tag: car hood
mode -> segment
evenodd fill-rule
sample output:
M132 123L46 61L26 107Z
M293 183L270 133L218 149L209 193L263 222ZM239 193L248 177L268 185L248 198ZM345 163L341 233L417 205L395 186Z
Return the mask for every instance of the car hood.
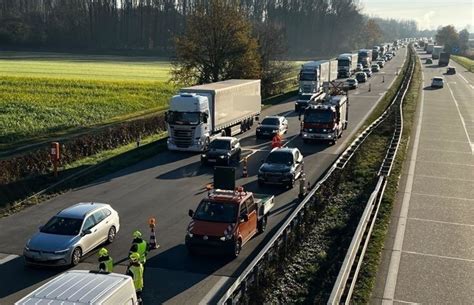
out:
M274 163L265 163L260 167L260 171L265 172L289 172L291 171L291 167L287 165Z
M209 157L215 156L219 156L226 155L229 151L222 149L212 149L205 153Z
M220 237L225 235L226 229L228 233L233 231L235 224L233 223L203 221L201 220L193 219L188 227L189 231L193 234L202 235L212 236L216 236Z
M28 243L28 247L31 249L45 251L55 251L67 249L71 245L79 238L78 236L62 235L51 234L39 232L32 237Z
M265 129L270 129L274 130L279 129L279 126L275 125L259 125L258 128Z

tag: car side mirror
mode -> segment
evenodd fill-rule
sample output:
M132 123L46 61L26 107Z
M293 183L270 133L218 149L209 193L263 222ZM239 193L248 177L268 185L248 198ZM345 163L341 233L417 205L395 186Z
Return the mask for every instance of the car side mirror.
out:
M206 114L204 114L202 119L203 121L203 123L207 123L208 121L208 115Z
M241 223L246 222L250 221L249 220L248 214L246 214L242 216L240 221Z
M258 122L259 121L259 117L257 116L253 119Z
M188 215L191 217L193 217L194 213L195 212L191 209L188 210Z
M85 230L82 231L82 236L84 236L92 233L93 232L89 229Z

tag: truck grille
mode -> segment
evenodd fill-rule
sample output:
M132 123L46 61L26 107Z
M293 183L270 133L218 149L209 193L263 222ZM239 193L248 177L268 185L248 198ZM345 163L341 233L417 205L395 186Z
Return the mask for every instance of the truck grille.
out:
M193 137L193 133L194 129L190 130L186 129L179 129L173 128L173 137L175 144L177 147L186 148L192 145Z
M282 176L282 174L280 173L273 173L269 172L271 173L266 173L266 177L271 178L278 178Z

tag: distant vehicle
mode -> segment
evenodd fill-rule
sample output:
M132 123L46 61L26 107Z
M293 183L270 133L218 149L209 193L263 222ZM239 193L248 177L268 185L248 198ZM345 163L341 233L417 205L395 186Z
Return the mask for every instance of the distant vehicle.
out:
M171 98L168 110L165 115L168 133L167 145L169 150L202 152L206 150L213 136L231 136L250 129L256 116L260 113L261 109L260 80L231 79L224 81L194 86L180 89L180 93Z
M432 54L432 59L439 59L440 57L440 55L443 51L444 47L442 46L434 46Z
M295 102L295 112L300 112L298 111L303 110L309 105L310 101L314 95L312 94L301 94L301 92L298 96L298 98Z
M15 305L42 304L49 304L53 305L60 304L75 304L79 305L84 304L104 305L127 304L138 304L132 276L114 273L101 273L93 271L79 270L71 270L61 274L56 277L15 303Z
M315 94L321 92L322 90L323 83L335 80L337 77L337 60L321 60L319 61L311 61L304 64L301 67L299 75L299 94Z
M370 67L372 59L372 50L370 49L360 49L358 53L358 63L360 63L364 66L362 67L365 68Z
M358 81L354 78L350 78L345 81L345 82L348 88L351 89L356 89L358 86Z
M440 55L439 59L438 64L441 68L443 66L447 66L449 65L450 57L450 53L445 52L441 52Z
M338 56L337 59L338 64L337 65L337 72L338 70L337 77L339 78L343 78L350 77L355 71L357 67L358 59L358 53L343 53Z
M378 64L372 64L371 69L372 72L379 72L380 70L380 68Z
M363 70L363 65L361 63L357 64L357 66L356 71L359 72Z
M230 181L231 177L225 177L225 179L219 179L217 173L220 173L223 168L216 168L214 176L214 186L216 189L210 191L206 197L202 199L195 211L189 209L188 214L192 219L188 225L185 240L185 244L189 254L193 255L200 251L208 251L212 253L222 253L231 255L233 257L239 256L242 246L258 233L261 233L265 231L269 213L274 204L274 196L256 194L246 190L241 187L235 188L235 177L233 177L232 185L222 186Z
M118 214L110 205L102 203L86 202L88 203L79 203L63 210L54 216L27 242L23 252L26 264L43 265L77 265L83 256L104 242L112 243L115 239L116 235L120 228L119 218Z
M367 77L371 77L372 76L372 72L370 68L364 68L362 72L366 73Z
M230 165L233 160L238 163L240 161L241 151L241 146L238 138L232 137L217 137L212 140L207 151L201 155L201 160L202 164L219 164Z
M450 75L456 74L456 70L455 67L449 67L448 66L447 71L446 73Z
M367 76L366 73L362 72L357 72L355 76L356 76L356 78L359 83L364 82L368 81L367 80Z
M425 63L428 64L432 64L432 59L430 58L426 58L426 59Z
M306 110L304 115L303 124L302 137L304 142L307 143L312 140L319 140L328 141L335 144L346 128L348 124L348 103L347 96L343 95L329 96L323 103L309 106Z
M377 60L377 63L381 69L382 68L384 67L384 61L383 60L379 60L378 62Z
M434 88L443 88L444 86L444 79L441 77L434 77L432 80L431 87Z
M390 54L386 54L385 56L385 60L388 61L392 59L392 56Z
M270 138L278 134L282 135L288 131L288 121L285 117L281 116L266 116L261 122L258 126L256 130L256 135L257 139L259 138L270 137Z
M426 46L426 53L428 54L432 54L434 48L434 44L432 43L428 43Z
M292 188L297 180L303 172L303 156L298 148L289 148L286 147L282 148L276 148L272 150L260 167L258 173L258 185L271 184L277 184Z

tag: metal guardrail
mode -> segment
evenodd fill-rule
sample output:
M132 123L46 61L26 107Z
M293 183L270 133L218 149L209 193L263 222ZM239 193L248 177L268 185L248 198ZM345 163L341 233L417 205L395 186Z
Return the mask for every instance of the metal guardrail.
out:
M410 62L408 68L408 72L402 81L402 85L395 98L392 104L399 103L398 107L395 111L396 116L395 123L395 129L385 156L378 172L379 178L378 182L368 201L350 245L327 303L328 305L349 304L351 299L352 295L363 259L376 221L378 212L384 193L387 182L387 178L390 174L401 141L403 128L403 102L409 87L413 74L415 63L410 53Z
M221 298L216 303L222 305L238 304L243 297L247 289L253 283L258 280L259 269L261 268L265 258L272 258L275 254L281 244L286 244L288 234L293 230L294 226L302 220L308 203L320 187L332 174L337 169L343 168L348 161L366 138L376 127L388 117L392 107L395 103L399 95L397 94L393 101L381 115L354 140L349 146L338 158L332 165L323 177L318 181L307 195L298 205L260 252L256 256L239 276L235 280L231 286L223 293ZM383 175L379 180L377 188L383 192L385 188L385 178ZM377 196L373 194L371 197L373 203L381 200L381 196ZM373 208L368 211L363 214L372 214ZM374 210L378 211L378 207ZM373 223L370 227L372 229Z

